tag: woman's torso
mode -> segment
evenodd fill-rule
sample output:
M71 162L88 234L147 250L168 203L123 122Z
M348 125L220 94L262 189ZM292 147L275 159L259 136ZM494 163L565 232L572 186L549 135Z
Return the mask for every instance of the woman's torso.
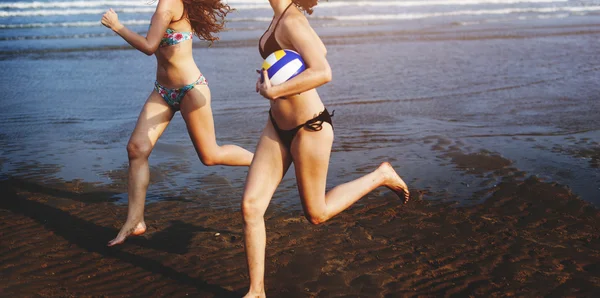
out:
M192 53L192 40L186 40L172 45L164 43L160 45L155 53L157 61L157 73L156 78L159 83L165 87L178 88L194 82L200 76L200 71L195 63ZM191 34L192 30L190 23L184 16L183 2L179 2L173 9L173 15L182 17L171 22L168 28L172 30L171 35L178 33Z
M283 99L278 99L271 102L271 111L279 127L283 129L291 129L304 122L311 119L324 110L324 106L316 89L311 89L300 94L287 97ZM266 51L270 52L281 49L288 49L297 51L293 46L280 36L280 30L276 29L281 26L282 21L291 14L300 13L294 6L284 12L278 19L273 21L265 33L259 41L259 50L264 49L266 55L270 55Z

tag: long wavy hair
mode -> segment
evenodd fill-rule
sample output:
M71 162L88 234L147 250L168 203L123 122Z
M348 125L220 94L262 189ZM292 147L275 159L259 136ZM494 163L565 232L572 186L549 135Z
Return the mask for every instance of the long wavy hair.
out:
M292 1L296 6L310 15L313 13L313 7L317 5L318 4L318 0L292 0Z
M224 28L226 15L233 10L230 6L221 2L221 0L181 0L184 6L184 10L182 18L185 18L189 21L194 33L200 38L211 42L211 43L219 39L215 34L223 30ZM154 0L153 3L159 0Z

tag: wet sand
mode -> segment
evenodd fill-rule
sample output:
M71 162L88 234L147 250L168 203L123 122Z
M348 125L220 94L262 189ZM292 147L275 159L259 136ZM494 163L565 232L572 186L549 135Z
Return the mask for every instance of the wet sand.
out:
M455 143L438 138L430 140L430 145L446 160L467 175L492 179L476 193L483 203L466 206L443 200L443 194L428 190L413 189L411 202L405 206L389 191L377 190L348 210L324 225L313 226L297 211L275 205L270 208L266 217L268 240L266 278L269 297L337 297L470 296L489 297L502 296L597 297L600 293L600 210L574 196L567 187L544 181L512 167L511 161L491 152L467 153ZM146 205L147 234L131 238L122 246L109 248L104 245L116 234L126 215L126 206L113 204L114 195L122 192L122 185L107 187L78 182L41 184L14 176L0 182L2 197L0 202L1 272L0 295L7 297L186 297L238 297L243 294L248 280L244 256L241 220L238 208L205 208L191 200L162 201ZM199 201L212 199L200 196Z

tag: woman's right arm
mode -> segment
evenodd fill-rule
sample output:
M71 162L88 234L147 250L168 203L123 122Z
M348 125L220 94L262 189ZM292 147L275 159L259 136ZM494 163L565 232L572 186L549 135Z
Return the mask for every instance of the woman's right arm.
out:
M298 16L290 16L283 20L280 29L281 35L287 37L287 43L300 54L304 61L306 66L305 70L295 77L279 85L273 86L270 83L265 69L262 77L266 78L262 84L259 80L257 84L257 91L265 98L272 100L297 94L316 88L332 80L332 76L331 69L326 58L326 49L321 40L312 28L304 16L300 15Z
M164 33L173 19L172 7L174 2L178 0L163 0L158 3L156 11L152 17L151 24L146 37L140 35L132 31L120 23L117 15L112 8L104 14L102 18L102 24L112 30L119 35L133 47L147 55L151 55L155 53L158 48Z

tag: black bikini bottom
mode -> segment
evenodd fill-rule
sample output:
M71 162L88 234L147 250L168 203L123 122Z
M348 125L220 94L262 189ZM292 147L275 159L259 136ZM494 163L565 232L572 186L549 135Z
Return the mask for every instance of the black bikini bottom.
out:
M315 117L296 127L290 130L284 130L280 129L272 115L271 110L269 110L269 114L271 122L284 145L290 150L293 139L299 130L303 127L310 130L315 131L321 131L323 122L327 122L333 127L332 121L331 117L334 116L334 110L330 115L327 109L324 109L320 114Z

